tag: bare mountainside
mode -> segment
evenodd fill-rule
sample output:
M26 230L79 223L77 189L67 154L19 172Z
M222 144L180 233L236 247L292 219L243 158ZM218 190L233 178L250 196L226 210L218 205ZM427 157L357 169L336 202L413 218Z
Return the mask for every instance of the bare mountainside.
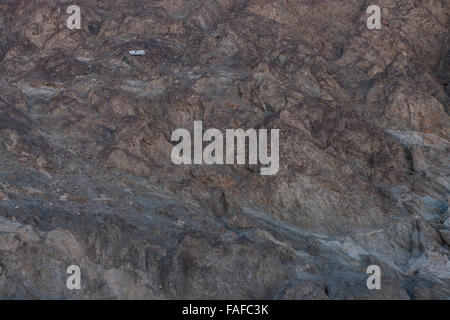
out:
M449 0L379 0L371 4L364 0L154 0L76 1L0 0L0 298L233 299L450 299L449 128ZM202 121L204 129L279 129L279 169L276 175L261 175L259 165L175 165L171 159L173 131L181 127L193 131L194 121ZM381 7L381 29L368 30L366 8L372 4ZM67 28L67 8L74 3L81 8L81 30ZM80 266L81 290L70 290L66 285L69 265ZM381 289L369 290L366 285L369 265L380 266ZM146 50L145 56L130 55L130 50Z

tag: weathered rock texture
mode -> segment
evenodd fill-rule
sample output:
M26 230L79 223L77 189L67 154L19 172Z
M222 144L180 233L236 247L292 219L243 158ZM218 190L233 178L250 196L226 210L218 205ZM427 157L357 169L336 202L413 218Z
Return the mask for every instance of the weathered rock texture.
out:
M162 299L185 298L330 299L446 299L450 298L449 135L449 0L378 0L373 3L362 0L119 0L111 1L77 0L82 15L81 30L69 30L66 26L68 1L42 0L0 0L0 298L129 298ZM276 176L261 176L256 166L235 165L211 166L203 165L177 166L171 163L171 132L178 128L192 129L194 120L202 120L204 128L280 128L280 170ZM368 30L366 7L375 3L382 8L382 30ZM82 290L66 289L66 268L72 264L81 266ZM382 272L381 290L366 289L366 267L379 264ZM128 50L147 49L145 57L129 56Z

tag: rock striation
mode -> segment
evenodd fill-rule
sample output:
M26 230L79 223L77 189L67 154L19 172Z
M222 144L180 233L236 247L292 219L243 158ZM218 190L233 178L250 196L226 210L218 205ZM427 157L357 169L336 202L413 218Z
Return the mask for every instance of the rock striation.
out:
M20 299L450 299L449 128L449 0L377 0L375 4L361 0L152 0L76 1L81 10L81 30L66 28L68 2L52 0L0 0L0 298ZM202 121L206 128L280 129L280 169L275 176L260 176L258 165L173 165L171 133L178 128L193 130L194 121ZM368 30L366 9L371 3L381 7L381 30ZM68 290L66 268L77 264L81 270L81 290ZM368 290L366 268L377 264L381 270L381 290ZM131 50L145 50L146 55L130 56Z

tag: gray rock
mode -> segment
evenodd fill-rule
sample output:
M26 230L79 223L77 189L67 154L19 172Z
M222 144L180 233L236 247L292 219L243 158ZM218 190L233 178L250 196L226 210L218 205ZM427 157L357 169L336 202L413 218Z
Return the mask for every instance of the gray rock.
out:
M202 1L135 1L135 7L124 1L83 1L81 30L67 29L64 3L20 0L0 4L0 233L0 298L60 299L450 299L448 199L449 192L448 39L448 4L441 1L382 1L382 30L368 30L362 1L296 1L236 0ZM205 128L280 128L280 170L276 176L262 176L254 165L174 165L170 159L172 131L178 128L192 129L195 120L202 120ZM368 265L381 267L381 290L369 290L366 285ZM81 290L68 290L66 268L77 264L81 270ZM137 48L147 51L142 57L128 54Z

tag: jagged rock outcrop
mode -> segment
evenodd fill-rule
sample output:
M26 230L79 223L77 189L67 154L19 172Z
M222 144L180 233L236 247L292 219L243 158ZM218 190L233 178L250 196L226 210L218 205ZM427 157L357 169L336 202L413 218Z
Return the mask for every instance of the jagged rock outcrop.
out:
M366 26L368 1L246 0L76 1L82 12L81 31L66 28L68 2L52 0L0 0L0 298L49 298L226 299L446 299L450 298L449 127L449 1L378 0L382 13L382 30L369 30ZM255 165L174 165L171 160L171 133L178 128L192 129L198 119L205 128L280 128L280 170L275 176L261 176ZM366 289L366 267L377 264L382 270L381 290ZM66 268L73 264L81 266L82 290L68 290ZM146 49L145 56L130 56L129 50Z

